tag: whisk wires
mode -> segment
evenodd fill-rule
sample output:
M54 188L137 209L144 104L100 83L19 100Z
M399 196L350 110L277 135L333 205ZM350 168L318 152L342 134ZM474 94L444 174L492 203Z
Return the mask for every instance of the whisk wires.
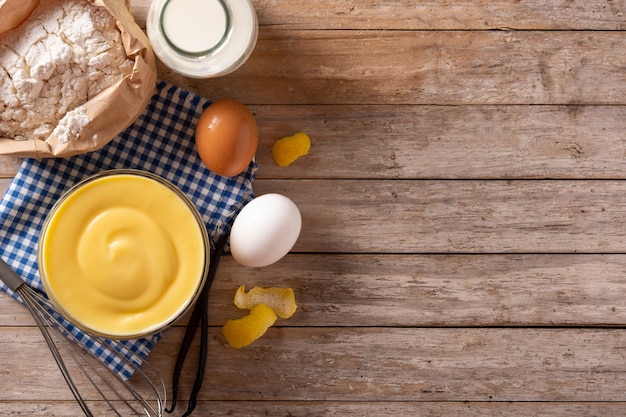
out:
M148 362L119 342L105 339L91 335L86 339L82 339L62 325L62 318L51 303L28 285L0 258L0 279L19 296L33 317L57 365L72 394L86 417L90 417L94 415L79 389L74 376L68 367L68 362L77 368L79 374L91 384L99 396L108 407L108 415L113 414L119 417L135 416L162 417L166 400L166 391L164 383L156 370ZM103 349L113 350L122 363L123 375L128 374L133 376L133 383L102 363L92 349L87 345L86 340L90 340ZM153 401L147 401L143 391L148 392L147 396ZM136 388L135 382L142 390L141 394Z

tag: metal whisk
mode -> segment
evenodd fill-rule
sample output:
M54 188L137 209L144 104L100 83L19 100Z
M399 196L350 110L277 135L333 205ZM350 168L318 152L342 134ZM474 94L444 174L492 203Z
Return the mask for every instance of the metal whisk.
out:
M120 363L116 364L116 369L123 369L134 377L126 380L101 362L85 343L60 324L59 315L53 305L29 286L8 266L4 260L0 259L0 278L11 290L19 295L35 320L60 370L74 397L86 416L93 416L86 397L79 392L77 381L91 383L97 394L90 394L97 399L91 400L100 413L122 417L133 416L163 416L166 399L166 391L164 383L156 370L146 361L120 343L89 335L90 339L104 349L108 349L120 359ZM72 370L77 372L72 375Z

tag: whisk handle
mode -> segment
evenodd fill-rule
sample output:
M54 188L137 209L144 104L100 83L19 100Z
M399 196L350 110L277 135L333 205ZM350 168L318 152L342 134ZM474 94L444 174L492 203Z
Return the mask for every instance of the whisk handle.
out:
M24 280L0 257L0 279L15 293L19 287L24 284Z

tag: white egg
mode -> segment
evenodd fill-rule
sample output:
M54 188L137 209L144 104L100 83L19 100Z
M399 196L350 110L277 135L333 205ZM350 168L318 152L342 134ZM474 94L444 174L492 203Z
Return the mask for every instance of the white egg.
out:
M294 202L287 197L276 193L272 193L259 196L247 203L237 216L232 227L230 237L230 250L233 257L240 264L249 267L263 267L275 263L283 257L293 248L300 234L302 223L300 211Z

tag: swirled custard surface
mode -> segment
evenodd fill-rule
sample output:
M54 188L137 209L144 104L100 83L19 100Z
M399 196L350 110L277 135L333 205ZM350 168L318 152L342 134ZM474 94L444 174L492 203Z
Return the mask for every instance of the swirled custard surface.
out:
M148 177L132 174L117 174L95 178L73 190L60 202L51 216L42 235L40 265L42 280L50 297L74 321L82 327L107 336L126 338L153 333L173 320L191 303L202 280L207 259L205 241L199 221L190 207L176 192L164 184Z

